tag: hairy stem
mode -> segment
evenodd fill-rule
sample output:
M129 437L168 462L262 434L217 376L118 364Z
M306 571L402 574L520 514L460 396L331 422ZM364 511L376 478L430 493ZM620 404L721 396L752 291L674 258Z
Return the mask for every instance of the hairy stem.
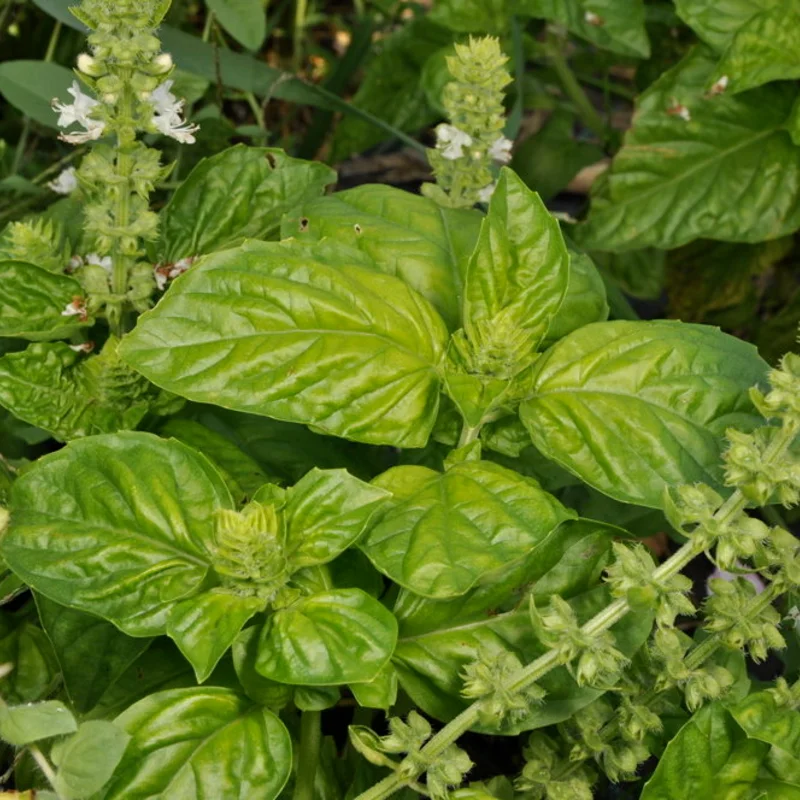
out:
M53 788L53 790L59 798L61 800L61 796L55 788L56 774L52 766L39 748L34 745L29 745L28 750L44 775Z

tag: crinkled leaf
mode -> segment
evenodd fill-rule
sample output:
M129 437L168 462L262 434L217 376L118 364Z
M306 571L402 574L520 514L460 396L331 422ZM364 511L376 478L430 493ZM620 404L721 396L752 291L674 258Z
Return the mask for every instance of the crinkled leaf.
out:
M231 651L236 674L242 688L247 695L256 702L277 711L283 708L292 700L293 688L289 685L269 680L256 671L256 666L260 628L255 625L244 629L234 642Z
M726 92L733 94L751 89L772 81L800 78L800 3L790 3L757 13L740 27L723 53L714 73L709 80L709 89L722 80L726 81Z
M150 411L164 411L175 407L175 400L150 383L119 359L114 342L109 339L101 354L87 356L76 352L64 343L34 343L23 352L7 354L0 361L0 403L21 419L48 432L57 439L63 441L95 434L135 428Z
M688 797L706 798L710 800L748 797L750 788L756 779L769 747L762 742L750 739L720 702L714 702L702 708L680 730L667 746L652 777L645 786L640 800L684 800Z
M0 65L0 92L10 104L40 124L50 128L57 128L58 115L51 106L52 98L59 98L63 103L70 99L67 90L75 79L72 71L56 63L32 60L8 60Z
M241 44L250 50L255 50L259 49L266 35L266 14L263 0L207 0L207 5L210 11L214 13L220 24L235 39Z
M119 433L75 441L63 449L40 460L15 482L12 492L12 523L2 542L2 553L11 567L35 589L55 601L106 618L130 635L145 636L162 633L169 613L175 602L197 591L210 569L209 543L213 541L213 512L234 506L224 482L206 459L177 441L166 441L146 433Z
M654 508L662 507L664 487L686 483L702 482L721 487L721 440L727 427L752 428L759 422L747 393L750 387L765 379L766 365L753 346L713 328L670 321L637 322L619 321L590 324L562 339L535 363L531 394L520 406L520 415L537 449L590 485L618 500Z
M140 317L137 327L119 347L124 358L153 382L190 399L312 425L320 431L365 442L416 448L425 444L435 421L438 404L438 379L436 371L446 339L444 325L432 306L396 278L358 266L359 254L331 243L309 247L293 243L253 243L209 257L180 278L156 308Z
M534 638L527 610L519 609L465 624L458 618L443 621L436 629L415 635L401 634L393 659L402 688L425 713L443 721L450 720L468 706L470 701L462 697L463 669L481 653L496 655L504 652L514 654L522 664L529 664L548 649ZM566 719L601 695L601 690L578 686L563 666L547 674L538 684L548 692L542 705L534 705L526 716L503 727L502 732L508 735L557 723ZM629 657L647 640L652 624L652 616L638 613L628 616L611 628L618 649ZM599 587L570 601L579 619L584 622L607 605L610 596L604 587ZM497 731L477 724L473 730Z
M58 742L51 752L51 758L58 769L54 786L60 797L66 800L83 800L101 789L112 776L115 769L121 760L131 737L123 730L112 722L98 720L81 722L76 733L65 740Z
M323 193L326 186L336 180L336 174L323 164L290 158L280 149L248 147L240 144L201 161L186 178L161 213L161 244L158 251L160 261L170 262L240 245L246 238L265 239L277 238L282 216L298 204Z
M645 6L643 0L630 0L622 4L614 0L519 0L518 13L542 18L562 24L572 33L602 48L625 55L646 58L650 56L650 46L645 25Z
M103 695L120 677L125 671L150 645L150 640L127 636L110 623L102 619L56 603L37 593L36 602L42 624L52 644L60 666L65 688L73 706L78 713L86 713L94 707Z
M706 96L706 89L715 64L706 49L698 47L640 96L632 128L626 134L623 147L613 160L606 180L599 182L587 222L575 229L580 243L588 249L624 250L648 247L673 248L700 237L729 241L754 242L790 233L800 226L800 153L783 129L796 94L788 83L770 85L739 95Z
M675 0L676 11L683 21L692 28L700 38L720 52L724 51L738 30L760 12L776 9L787 9L787 5L793 5L793 0L770 0Z
M187 800L202 800L206 798L225 798L229 800L270 800L277 797L289 777L292 762L290 737L280 720L267 709L253 706L250 700L229 690L220 688L191 688L166 691L151 695L132 706L114 721L133 738L104 795L105 800L129 800L136 797L180 798Z
M3 288L0 298L0 337L18 337L36 341L67 338L83 327L93 323L93 318L81 323L76 316L65 316L61 313L77 298L84 302L84 291L77 281L64 275L59 275L25 262L4 260L0 262L0 282Z
M256 670L271 680L298 685L332 685L373 680L391 657L397 639L397 623L393 615L375 599L358 589L343 589L323 592L301 599L292 605L269 616L261 632Z
M482 225L479 239L468 266L464 288L463 317L465 329L472 339L476 324L501 319L529 335L532 347L537 346L544 337L567 292L570 260L558 223L550 214L539 198L510 170L504 167L490 202L488 215Z
M236 638L247 621L255 614L264 609L265 601L258 597L242 596L229 592L212 590L179 602L170 612L166 627L166 631L192 665L199 683L204 682Z
M303 204L284 220L281 235L313 240L330 238L356 248L362 252L379 271L399 277L433 304L451 328L459 327L461 293L465 271L479 234L482 216L476 211L443 208L432 200L387 186L365 185Z
M396 483L402 486L407 473L413 474L417 482L411 493L403 492L370 530L360 546L376 567L398 584L422 596L440 599L461 595L499 569L531 556L534 550L558 549L558 526L570 514L556 499L539 488L536 483L498 465L487 462L466 462L455 465L443 474L421 467L401 466L388 471L375 482L391 491Z
M732 716L749 737L766 743L781 749L797 758L800 758L800 713L796 710L778 703L773 693L769 691L761 691L750 695L728 708Z
M20 747L41 740L72 733L77 730L77 723L67 707L62 703L54 700L17 706L0 705L0 739L16 747Z
M344 470L320 470L315 468L287 492L287 503L284 510L287 525L286 550L292 569L330 562L358 539L375 513L391 497L387 491L359 480Z

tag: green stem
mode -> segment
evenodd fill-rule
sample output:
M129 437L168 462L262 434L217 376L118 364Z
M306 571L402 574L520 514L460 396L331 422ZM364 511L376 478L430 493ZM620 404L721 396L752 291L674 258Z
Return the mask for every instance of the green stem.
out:
M463 447L477 440L483 424L480 424L474 427L469 426L465 421L463 425L459 440L457 445L457 449Z
M45 63L52 61L55 53L55 49L62 29L62 23L57 21L52 31L44 59Z
M302 63L303 36L305 31L307 14L307 6L308 0L296 0L296 7L293 32L293 51L292 58L293 70L295 74L299 73Z
M62 796L56 791L55 784L57 777L54 770L47 759L38 747L34 745L29 745L28 750L40 769L47 779L57 796L61 800Z
M321 711L304 711L301 716L300 748L298 756L296 778L293 800L314 800L314 787L321 746Z
M204 43L209 41L213 23L214 21L214 12L208 9L201 38Z
M559 79L566 94L574 104L583 123L604 142L606 138L606 124L594 107L572 71L563 53L565 42L564 38L555 34L551 34L548 39L546 47L551 64Z

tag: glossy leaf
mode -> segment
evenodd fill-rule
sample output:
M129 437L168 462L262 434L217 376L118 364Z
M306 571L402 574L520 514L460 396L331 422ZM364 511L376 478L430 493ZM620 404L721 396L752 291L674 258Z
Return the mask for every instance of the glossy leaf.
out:
M645 26L645 8L643 0L632 0L622 5L614 0L520 0L518 13L539 17L564 25L570 32L602 48L625 55L646 58L650 56L650 47Z
M660 509L665 487L685 483L704 482L719 487L721 483L720 450L727 427L750 428L759 423L749 399L748 388L764 379L766 366L752 346L713 328L667 321L641 322L618 321L591 324L565 337L535 363L531 394L520 406L520 416L538 450L592 486L618 500Z
M57 128L58 115L51 106L52 99L56 97L65 102L70 99L67 91L74 79L74 74L68 69L56 63L30 60L6 61L0 65L0 92L10 104L40 124L50 128Z
M800 712L777 702L773 693L769 691L760 691L746 697L734 705L729 706L728 710L739 725L750 738L758 740L779 748L795 757L800 759Z
M51 758L58 769L54 786L60 798L67 800L81 800L92 795L101 789L111 777L121 759L130 740L130 735L111 722L97 720L83 722L79 725L77 732L65 740L59 741L51 751Z
M558 548L558 526L570 514L556 499L539 488L535 482L490 462L464 462L453 466L443 474L420 467L397 467L376 479L377 485L391 490L413 478L414 488L403 492L371 529L361 544L361 548L377 568L401 586L425 597L441 599L462 595L488 575L502 567L532 556L535 550Z
M13 705L32 702L42 699L51 691L58 679L59 665L50 642L44 631L31 622L22 620L4 611L0 616L0 663L9 663L14 665L14 669L0 680L0 695L8 703Z
M77 723L67 707L59 701L52 700L39 703L33 703L20 706L0 705L0 739L16 747L22 746L42 740L75 732L78 728Z
M55 651L66 690L74 709L79 713L86 713L94 707L103 695L120 677L125 671L150 645L150 640L127 636L110 623L102 619L58 604L41 595L36 595L36 602L40 618Z
M315 241L327 237L356 248L366 255L379 271L399 277L433 304L451 328L459 328L461 292L468 261L477 241L482 216L476 211L443 208L430 199L408 193L389 186L365 185L304 204L284 220L282 235Z
M155 309L141 316L137 326L119 348L125 359L155 383L185 397L296 422L311 424L320 431L361 441L407 447L424 446L435 421L438 404L437 365L441 359L446 336L445 327L431 305L397 279L365 268L354 251L329 244L309 247L291 243L253 243L209 257L182 277Z
M723 54L710 81L711 88L723 79L726 83L725 92L733 94L751 89L772 81L800 78L800 4L789 3L766 10L753 16L738 29Z
M343 589L320 593L301 599L289 607L268 616L259 640L259 651L256 667L259 673L272 680L298 685L332 685L373 680L389 660L396 642L397 624L392 614L376 600L359 589Z
M206 0L209 10L213 12L221 25L235 39L249 50L255 50L259 49L266 35L266 13L262 0Z
M279 149L236 146L201 161L190 173L161 213L161 244L158 252L160 261L171 262L239 245L246 239L268 239L277 238L282 216L300 203L322 194L326 186L336 180L336 175L326 165L291 158Z
M510 169L503 169L490 203L488 215L482 225L479 240L468 266L464 290L463 317L465 329L472 339L476 325L497 320L528 333L532 347L537 346L544 337L567 292L570 260L559 226L539 198Z
M707 798L711 800L725 800L749 797L750 788L757 777L768 748L766 744L748 738L721 703L717 702L705 706L692 717L669 743L653 775L642 792L641 800L683 800L687 797Z
M267 709L253 706L247 698L223 688L193 688L171 690L151 695L132 706L114 721L131 736L131 742L104 795L105 800L128 800L135 797L178 797L193 800L213 797L234 800L270 800L277 797L287 780L291 769L291 743L288 733L278 718Z
M232 645L232 657L237 677L245 693L256 702L277 711L283 708L292 700L294 688L288 685L269 680L256 671L256 665L258 654L258 643L260 631L259 626L254 625L243 630Z
M352 683L349 687L359 705L363 707L381 709L385 711L392 707L395 703L397 698L398 684L396 671L391 663L387 663L372 681L364 683Z
M706 50L698 47L640 96L633 126L626 134L623 146L613 161L606 180L599 182L588 220L575 231L581 245L588 249L624 250L648 247L673 248L700 237L729 241L754 242L790 233L800 226L800 154L783 129L795 96L789 84L773 84L741 95L708 97L705 93L714 68L714 60Z
M760 12L787 7L786 0L675 0L676 11L682 20L693 29L700 38L720 52L726 48L738 30Z
M70 277L59 275L25 262L4 260L0 262L0 281L4 289L0 297L0 337L18 337L36 341L66 338L75 333L83 326L91 324L94 320L88 319L81 323L76 315L66 316L62 313L77 297L84 303L84 292L79 283Z
M208 573L210 560L206 545L212 538L213 511L233 506L228 490L209 462L184 445L142 433L120 433L76 441L60 451L42 459L14 484L12 494L12 525L2 541L2 553L14 570L32 587L54 601L92 613L109 620L130 635L145 636L163 633L169 611L177 600L197 591Z
M345 550L360 537L372 517L390 496L387 491L363 482L352 476L345 470L320 470L315 468L287 492L287 503L284 510L287 522L286 551L292 570L329 562Z

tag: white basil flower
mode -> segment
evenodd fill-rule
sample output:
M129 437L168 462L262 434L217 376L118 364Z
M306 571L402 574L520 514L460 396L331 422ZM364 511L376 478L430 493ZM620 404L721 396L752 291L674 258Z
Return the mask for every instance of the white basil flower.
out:
M480 202L487 203L489 202L496 188L496 182L494 182L481 189L478 193L478 198Z
M58 126L65 129L76 122L86 130L70 133L61 134L60 138L68 143L78 144L99 139L103 134L105 127L105 123L90 117L90 113L98 105L98 101L88 95L83 93L78 82L73 80L72 86L66 91L73 96L74 100L72 104L63 104L57 98L52 101L52 108L59 113Z
M110 273L112 270L112 259L110 256L102 257L95 253L86 254L85 260L87 264L99 266L103 268Z
M457 160L463 156L463 148L471 146L473 142L472 138L468 134L454 126L447 124L440 124L436 129L437 143L440 147L442 155L445 159L452 160Z
M69 195L78 188L78 181L75 167L69 167L61 172L56 179L47 183L48 188L55 193L63 195Z
M501 135L492 145L489 151L489 155L493 161L503 164L508 164L511 160L511 150L513 146L513 141Z
M170 90L175 81L167 80L156 88L150 95L149 99L154 109L153 124L159 132L185 144L191 144L195 142L194 134L200 127L187 123L182 116L184 100L179 100Z

